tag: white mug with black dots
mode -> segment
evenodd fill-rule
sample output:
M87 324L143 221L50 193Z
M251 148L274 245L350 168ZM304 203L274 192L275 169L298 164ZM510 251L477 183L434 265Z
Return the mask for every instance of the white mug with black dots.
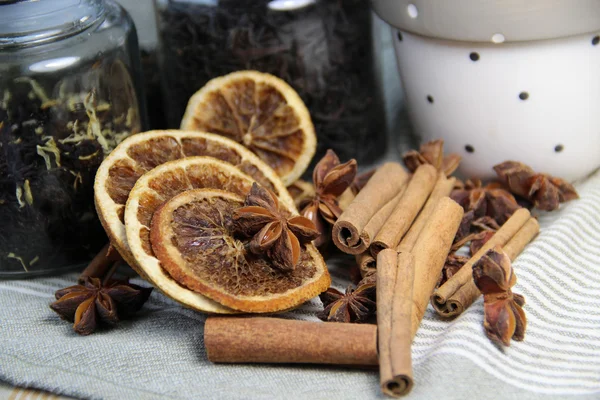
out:
M470 177L491 178L495 176L492 166L506 160L526 162L536 170L572 180L582 178L600 166L600 0L528 0L505 2L483 2L475 0L436 1L426 0L371 0L378 15L392 25L398 64L413 127L423 141L444 138L446 152L456 152L464 156L459 172Z

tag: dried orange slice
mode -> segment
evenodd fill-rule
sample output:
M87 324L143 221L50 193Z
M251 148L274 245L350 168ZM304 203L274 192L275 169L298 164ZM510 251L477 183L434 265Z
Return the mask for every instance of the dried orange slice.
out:
M255 71L238 71L210 81L190 98L181 125L181 129L207 131L225 136L245 145L276 171L282 179L285 185L290 185L299 178L306 169L316 151L316 138L313 124L306 106L296 92L284 81L272 75Z
M190 132L173 130L151 131L131 136L119 144L102 163L97 172L94 187L97 212L113 246L117 249L127 263L141 274L130 251L126 238L124 219L125 204L131 190L139 177L153 168L166 162L191 156L211 156L235 166L258 182L274 191L284 202L293 203L281 181L275 172L245 147L219 135L200 132Z
M210 157L189 157L162 164L141 176L131 190L126 204L124 217L126 229L126 239L135 264L142 275L168 296L192 308L203 311L217 313L227 313L233 310L179 285L161 266L152 249L150 239L151 220L155 211L164 203L180 193L189 190L202 188L221 189L239 196L245 196L251 188L255 180L232 165ZM282 203L294 211L292 199L285 190L281 195Z
M232 218L234 211L245 205L243 198L230 192L208 189L199 189L184 192L174 197L163 205L153 216L151 231L151 242L153 251L163 267L181 284L224 305L243 312L277 312L295 307L325 291L330 286L330 277L323 259L312 244L301 246L299 262L292 271L283 271L274 267L264 255L257 256L246 250L245 243L234 235L234 222ZM293 210L279 206L280 212L291 217Z

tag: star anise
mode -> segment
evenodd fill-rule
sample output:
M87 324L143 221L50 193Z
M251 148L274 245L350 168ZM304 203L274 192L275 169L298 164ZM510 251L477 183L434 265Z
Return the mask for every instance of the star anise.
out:
M356 160L353 159L341 165L339 158L332 150L328 150L325 156L318 162L313 172L313 182L315 189L315 196L302 202L300 206L301 214L313 222L321 236L315 241L315 245L319 247L327 242L330 232L330 225L333 225L342 212L338 202L338 198L352 183L356 175L357 167Z
M453 191L450 197L463 207L466 212L473 210L473 219L476 220L484 216L488 216L494 219L498 225L502 225L517 209L521 208L511 193L502 188L502 185L496 182L483 186L480 180L474 179L472 180L467 180L462 188Z
M486 242L487 243L495 233L495 231L483 231L476 237L472 239L469 246L470 252L471 255L475 255L483 246Z
M511 338L520 342L524 338L527 320L522 307L525 301L523 296L512 293L511 289L515 284L517 279L512 268L510 258L502 251L501 246L497 246L488 252L473 266L473 278L476 285L484 296L484 326L487 336L494 342L509 346Z
M129 317L141 308L151 294L153 288L146 288L130 283L126 280L111 280L106 283L95 277L85 277L82 284L72 286L56 291L55 296L57 300L49 306L62 318L74 323L73 328L76 333L83 335L88 335L94 332L99 325L114 325L121 320Z
M461 248L469 242L480 240L489 233L494 234L500 227L494 219L488 216L481 217L477 219L474 219L474 211L470 210L464 214L455 237L451 250L453 252Z
M428 142L421 145L419 151L413 150L408 151L403 156L403 162L410 171L413 172L422 164L430 164L440 171L444 172L446 176L450 176L458 167L462 158L459 154L454 153L444 156L443 145L444 145L444 141L440 139Z
M507 185L511 192L532 202L534 207L541 210L550 211L557 209L560 203L575 199L579 197L575 189L572 185L560 178L553 177L549 175L541 173L537 173L530 167L522 163L514 161L506 161L495 166L494 169L500 179Z
M324 321L335 322L364 322L375 314L376 309L375 294L375 282L362 284L355 289L350 286L346 289L345 294L331 287L325 292L319 295L324 307L323 311L317 314L318 318Z
M255 182L245 200L244 206L236 211L233 217L236 230L246 236L252 238L247 246L253 254L266 254L274 266L284 271L290 271L294 269L300 258L301 244L307 243L317 238L319 234L314 225L309 219L301 216L295 216L291 217L282 212L279 208L279 202L275 194Z

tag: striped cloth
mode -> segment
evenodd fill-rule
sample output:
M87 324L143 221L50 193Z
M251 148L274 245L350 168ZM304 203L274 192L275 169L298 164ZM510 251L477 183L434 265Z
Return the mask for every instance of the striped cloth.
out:
M54 393L77 397L117 399L130 398L240 398L247 399L296 398L351 399L380 398L377 372L310 366L240 365L213 365L207 361L202 341L204 315L184 308L155 291L136 319L122 324L116 328L80 338L48 308L55 290L75 283L76 273L58 277L0 282L0 379L10 384L43 389ZM513 264L519 279L514 291L525 295L528 326L525 342L513 342L510 348L499 349L486 338L482 328L483 311L481 298L462 315L452 321L441 320L429 309L414 342L413 355L416 384L409 398L493 399L600 399L600 174L596 175L578 187L582 199L563 205L559 212L540 215L541 234ZM283 317L315 320L314 313L321 309L320 300L316 299ZM330 262L335 287L342 289L347 285L347 271L343 262Z

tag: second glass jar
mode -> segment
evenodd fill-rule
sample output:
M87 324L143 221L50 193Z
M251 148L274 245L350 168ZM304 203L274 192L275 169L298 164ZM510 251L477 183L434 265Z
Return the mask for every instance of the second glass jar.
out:
M371 33L371 13L368 0L156 0L159 35L159 49L168 126L178 128L189 98L210 79L235 71L249 69L270 73L283 79L294 87L309 108L318 138L317 160L330 147L343 159L356 158L359 163L371 162L382 156L385 151L386 141L384 117L375 77Z

